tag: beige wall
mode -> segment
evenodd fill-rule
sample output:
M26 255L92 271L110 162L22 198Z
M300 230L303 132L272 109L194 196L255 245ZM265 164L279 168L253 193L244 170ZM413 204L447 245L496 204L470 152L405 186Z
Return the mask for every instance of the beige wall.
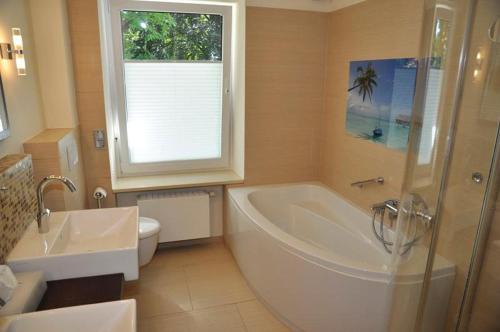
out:
M13 153L18 153L22 151L22 146L23 142L42 131L45 127L42 105L39 90L32 30L30 22L30 13L28 3L23 0L4 0L0 2L0 42L11 42L11 28L16 27L21 28L23 38L27 69L27 76L17 76L15 61L0 60L0 71L3 83L5 93L8 112L12 133L10 137L0 142L0 157Z
M327 15L320 13L249 7L247 11L246 103L246 113L245 184L292 182L319 179L320 124L323 102L323 94Z
M47 128L76 128L79 124L76 109L74 82L66 5L66 0L30 0L31 18L40 79L40 88L44 111L44 115Z
M366 209L372 204L386 199L399 197L401 189L405 162L405 153L388 149L381 145L355 138L347 134L345 126L349 62L355 60L414 57L418 57L423 11L423 0L402 1L398 0L368 0L368 1L331 13L328 19L328 42L325 95L325 107L322 119L321 158L321 178L323 182L356 204ZM351 182L382 176L387 182L382 186L366 187L362 189L349 187Z
M107 149L99 150L94 148L93 137L93 129L106 129L105 118L100 49L97 1L79 0L68 0L67 4L73 60L78 115L81 132L81 140L85 171L89 207L96 207L96 203L91 195L96 186L101 186L108 190L109 194L103 205L107 208L115 205L114 197L111 193L111 182L109 162Z

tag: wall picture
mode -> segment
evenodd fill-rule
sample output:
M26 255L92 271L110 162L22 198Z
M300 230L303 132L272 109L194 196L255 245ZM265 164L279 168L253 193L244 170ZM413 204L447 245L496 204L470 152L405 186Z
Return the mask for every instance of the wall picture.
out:
M413 58L404 58L402 59L394 59L363 61L354 61L350 62L346 126L347 132L356 137L385 145L390 148L405 151L407 147L411 115L413 104L417 71L417 60Z

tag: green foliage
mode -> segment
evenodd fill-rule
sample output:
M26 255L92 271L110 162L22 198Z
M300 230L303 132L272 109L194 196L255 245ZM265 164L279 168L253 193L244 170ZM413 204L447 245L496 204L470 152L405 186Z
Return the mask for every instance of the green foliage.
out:
M222 61L222 16L216 15L181 13L122 11L121 15L124 56L125 60L195 60Z
M371 103L373 93L373 89L378 85L376 80L378 77L372 65L372 63L368 63L367 68L359 67L357 69L358 76L356 78L353 83L353 87L347 90L351 91L358 88L358 94L363 96L362 97L364 103L367 94Z
M431 67L437 69L444 69L444 66L447 54L449 37L450 23L447 21L441 19L437 19L435 27L435 32L432 44Z

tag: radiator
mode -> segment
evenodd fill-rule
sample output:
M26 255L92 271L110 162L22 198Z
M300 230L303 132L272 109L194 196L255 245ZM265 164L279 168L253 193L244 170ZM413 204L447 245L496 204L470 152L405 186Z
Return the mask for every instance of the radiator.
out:
M208 193L198 191L196 192L164 193L148 193L139 195L137 202L141 216L148 217L158 220L161 225L161 230L159 236L160 243L210 237L210 198Z

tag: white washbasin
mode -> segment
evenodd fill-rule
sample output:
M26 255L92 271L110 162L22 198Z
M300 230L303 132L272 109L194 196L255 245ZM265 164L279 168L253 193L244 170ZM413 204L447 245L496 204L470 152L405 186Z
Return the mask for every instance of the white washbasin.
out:
M86 332L90 331L99 332L136 332L136 305L135 300L125 300L112 302L63 308L4 317L0 319L0 332L66 332L70 331L75 332Z
M117 273L123 273L126 280L134 280L138 278L138 207L128 207L126 208L119 208L58 212L51 213L49 221L50 231L44 234L39 234L36 221L32 223L7 258L7 264L16 272L22 272L40 270L45 272L47 280L54 280Z

